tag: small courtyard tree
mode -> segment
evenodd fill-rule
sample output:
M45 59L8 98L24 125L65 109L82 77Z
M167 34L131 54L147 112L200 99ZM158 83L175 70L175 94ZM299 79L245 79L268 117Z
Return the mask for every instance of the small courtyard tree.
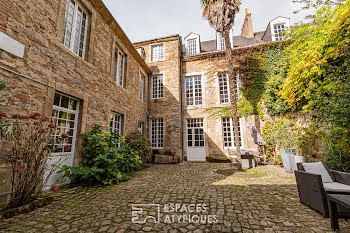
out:
M238 0L201 0L202 7L204 8L203 15L208 21L211 26L218 32L222 34L224 38L226 47L226 58L228 69L229 80L230 96L232 108L233 121L234 129L234 134L236 149L238 168L241 169L242 167L240 147L238 121L239 121L237 111L237 102L235 92L235 86L236 82L235 77L235 70L234 63L235 63L233 51L231 47L230 36L230 31L234 24L235 14L239 11L239 7L242 1Z
M6 209L15 208L29 203L34 195L41 193L43 185L47 183L49 176L57 169L57 165L62 161L55 162L48 164L55 147L53 144L63 142L68 138L68 134L62 134L62 136L54 141L53 134L57 125L50 123L50 119L41 116L39 112L31 115L16 115L8 116L5 112L0 112L0 124L7 127L0 127L0 158L11 165L11 197ZM56 131L56 135L60 132Z

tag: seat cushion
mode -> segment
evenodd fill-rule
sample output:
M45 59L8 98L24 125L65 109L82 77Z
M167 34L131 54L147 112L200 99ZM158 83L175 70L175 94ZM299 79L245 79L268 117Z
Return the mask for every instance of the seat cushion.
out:
M335 182L331 183L325 183L323 184L324 188L327 191L325 192L342 193L349 193L350 195L350 186L348 185L343 184Z
M324 166L322 162L318 162L314 163L302 163L303 168L304 166L305 171L311 173L321 175L323 184L324 183L330 183L334 182L332 178Z

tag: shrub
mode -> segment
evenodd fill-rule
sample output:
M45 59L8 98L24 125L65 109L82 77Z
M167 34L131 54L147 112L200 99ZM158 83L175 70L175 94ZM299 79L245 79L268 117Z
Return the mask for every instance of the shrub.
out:
M117 133L104 132L101 126L95 125L92 130L82 135L83 141L83 154L85 157L80 163L79 167L73 167L64 165L58 173L64 173L65 176L71 179L76 176L81 180L86 180L90 178L94 178L97 181L105 185L109 185L130 179L130 173L140 168L142 163L141 159L137 152L130 145L121 145L124 143L125 139Z
M54 151L54 140L51 136L56 126L50 123L50 119L41 117L39 112L29 116L15 115L8 117L6 113L0 113L0 137L1 157L6 161L11 164L12 173L11 182L11 197L6 209L15 208L29 203L34 195L41 194L42 186L46 184L48 179L61 161L48 165L48 161ZM63 142L60 140L65 140L66 135L57 138L56 143Z
M129 146L136 151L141 158L143 163L145 163L149 162L151 150L151 145L149 139L141 133L137 131L130 134L126 137L126 142L128 146Z

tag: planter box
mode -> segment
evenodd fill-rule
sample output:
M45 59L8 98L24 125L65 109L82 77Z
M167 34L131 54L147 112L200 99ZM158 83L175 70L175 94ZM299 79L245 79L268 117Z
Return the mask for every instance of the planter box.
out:
M0 220L3 219L7 219L15 216L21 214L27 213L36 209L39 208L43 207L53 202L53 197L51 196L46 196L48 197L43 197L36 200L26 205L19 207L11 209L5 210L4 212L0 213Z
M291 156L292 156L292 151L290 150L280 150L280 152L284 168L285 168L286 172L291 173L293 172L293 164Z
M175 156L168 155L164 155L157 154L153 155L153 163L158 164L176 164L177 162L177 160Z

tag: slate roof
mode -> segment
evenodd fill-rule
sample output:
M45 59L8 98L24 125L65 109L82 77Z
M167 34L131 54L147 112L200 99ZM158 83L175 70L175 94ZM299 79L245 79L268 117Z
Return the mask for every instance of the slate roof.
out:
M266 43L260 39L257 39L263 36L264 32L259 32L255 34L259 34L254 38L248 38L244 36L233 36L233 44L234 48L246 47L249 46L258 45L264 43ZM200 43L201 49L201 53L204 53L217 51L217 41L215 40L210 40L208 41L204 41ZM182 49L184 54L186 53L185 49L185 45L184 44Z

